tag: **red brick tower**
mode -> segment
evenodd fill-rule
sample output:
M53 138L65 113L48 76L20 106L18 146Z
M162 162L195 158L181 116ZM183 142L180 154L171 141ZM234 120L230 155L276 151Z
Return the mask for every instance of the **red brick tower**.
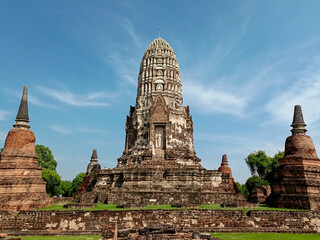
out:
M271 185L272 189L272 193L268 200L270 204L277 207L306 209L315 210L320 210L320 161L317 155L315 147L312 138L306 135L306 130L302 112L300 104L295 106L292 128L292 135L287 138L285 144L285 154L283 158L279 160L279 167L274 174L274 179Z
M9 132L6 139L4 148L1 154L0 163L0 209L11 210L26 210L51 205L52 201L46 191L46 184L42 177L42 170L38 163L38 158L35 152L35 134L30 130L28 113L27 92L27 88L25 85L20 106L16 119L16 123Z
M221 165L218 169L218 171L223 172L221 173L229 174L229 184L231 189L234 190L234 178L232 176L232 171L228 164L228 161L227 156L225 153L222 157L222 160Z

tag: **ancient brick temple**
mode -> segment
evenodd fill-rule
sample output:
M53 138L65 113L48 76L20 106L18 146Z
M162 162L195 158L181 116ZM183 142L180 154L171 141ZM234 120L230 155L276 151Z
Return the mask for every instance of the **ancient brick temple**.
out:
M21 103L16 119L16 123L9 132L6 139L4 148L0 157L0 209L11 210L27 210L47 206L51 204L52 200L46 192L46 184L42 177L42 170L38 163L38 158L35 152L35 134L30 130L28 113L27 92L27 87L24 87Z
M81 191L76 198L79 202L97 202L114 203L127 206L140 206L151 204L196 205L200 204L219 203L229 201L241 201L245 198L236 192L230 169L225 161L221 171L213 170L207 170L202 167L194 149L193 138L193 122L190 113L189 106L182 106L183 102L179 66L175 53L171 47L166 41L159 37L153 41L147 49L142 59L140 67L136 102L135 107L131 106L126 122L126 133L125 148L122 155L118 160L118 166L111 170L97 170L89 172L81 187Z
M306 131L301 106L295 105L294 114L292 125L292 135L287 138L285 144L285 154L283 158L279 160L279 167L274 174L274 180L271 185L272 189L272 192L268 199L270 204L277 207L290 208L295 208L315 210L320 210L320 161L317 155L315 147L311 137L306 135Z

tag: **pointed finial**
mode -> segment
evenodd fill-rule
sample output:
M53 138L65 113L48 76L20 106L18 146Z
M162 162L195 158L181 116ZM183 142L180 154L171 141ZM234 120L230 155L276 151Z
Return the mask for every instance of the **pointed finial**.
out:
M93 149L92 155L91 158L91 162L94 161L98 161L97 153L97 149Z
M159 28L158 31L159 37L161 37L161 34L159 33L161 33Z
M90 162L87 167L87 171L86 173L87 175L96 170L100 170L101 168L101 167L98 163L97 151L98 150L94 149L93 150Z
M304 121L303 116L302 109L300 105L295 105L293 119L293 121L291 125L292 128L291 133L292 131L292 135L305 134L307 130L306 131L305 126L307 126Z
M228 163L227 156L225 153L222 157L222 162Z
M16 128L30 128L30 126L28 124L29 120L28 111L28 87L26 86L24 86L20 105L16 118L16 124L12 126L14 126Z
M222 159L221 166L226 165L228 165L228 161L227 156L226 154L223 154Z

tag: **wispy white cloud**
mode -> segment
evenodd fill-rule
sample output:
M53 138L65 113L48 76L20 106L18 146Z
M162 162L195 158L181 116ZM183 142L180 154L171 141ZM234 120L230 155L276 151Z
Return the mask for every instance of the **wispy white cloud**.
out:
M33 104L37 106L48 108L56 109L59 107L53 104L50 104L46 102L42 99L41 100L36 96L32 94L31 96L29 93L28 100L31 104Z
M138 48L141 48L142 46L142 42L140 37L135 29L135 28L133 24L129 19L125 18L123 18L121 22L122 27L126 30L127 33L130 37L134 43Z
M94 129L83 127L72 128L60 125L52 125L51 124L50 129L61 134L65 135L77 133L94 133L98 134L105 133L105 131L101 129Z
M34 88L29 88L28 93L28 102L37 106L48 108L57 108L59 107L55 105L47 102L42 99L39 99L38 95L37 97L37 91L34 91ZM15 90L8 88L1 88L2 92L8 96L9 98L13 100L19 104L21 99L21 94L22 92L17 90L16 88Z
M316 36L299 43L295 47L288 49L273 49L263 54L259 54L246 59L246 61L235 64L233 69L229 72L217 73L215 66L223 63L228 55L233 55L238 52L233 50L239 44L235 40L231 43L224 46L217 46L217 49L209 49L209 57L205 58L196 65L191 67L187 66L187 72L183 88L184 96L190 105L194 105L203 112L216 113L225 113L242 117L248 117L257 114L262 114L266 109L272 116L277 118L282 121L288 121L292 116L292 109L295 104L307 105L309 106L304 108L309 119L309 108L310 110L310 121L315 121L320 119L320 110L313 110L314 106L319 105L320 101L320 88L319 80L320 68L320 56L315 56L313 49L320 43L320 36ZM199 73L199 75L195 77L194 72ZM260 125L269 124L266 122ZM201 71L198 72L198 66Z
M145 47L142 40L133 23L130 19L118 16L116 17L119 20L114 24L117 24L121 34L121 38L118 36L110 35L109 32L94 32L90 34L90 38L93 43L94 51L103 62L108 66L113 68L117 76L120 81L117 81L118 86L121 90L122 94L134 95L138 77L139 67L139 63L141 59L141 55L143 52ZM120 39L125 39L125 41L119 40ZM91 38L93 34L95 37Z
M72 132L71 129L60 125L53 125L49 127L51 128L50 129L54 131L64 135L68 134Z
M10 116L10 113L8 111L0 110L0 120L5 120L6 119L9 114Z
M234 95L219 89L217 89L213 86L205 86L198 83L190 82L184 82L184 93L188 102L192 103L193 108L199 111L207 113L217 112L218 113L226 113L234 115L242 116L243 110L247 104L247 100L243 97Z
M268 155L273 155L279 151L283 151L284 147L283 143L275 143L267 139L260 138L257 136L243 136L223 134L203 134L199 133L201 134L197 134L197 139L201 141L210 142L221 144L222 147L220 148L221 152L224 152L228 154L238 154L246 156L250 153L261 149L265 151Z
M46 87L40 86L36 88L43 94L61 102L68 105L75 106L83 107L88 106L106 106L109 104L107 100L112 98L112 96L102 92L98 92L82 95L73 93L67 89L54 89Z
M316 57L308 67L303 71L297 74L296 81L290 84L287 89L281 91L281 94L279 94L269 101L266 105L266 109L271 115L272 120L270 122L276 123L280 121L288 123L292 120L293 109L294 105L301 105L303 110L305 121L308 123L313 123L320 120L320 101L320 57Z
M240 44L247 31L248 26L251 14L246 12L247 17L243 19L236 31L226 31L222 34L218 34L212 30L210 36L213 36L210 45L207 44L207 39L203 39L204 44L198 43L198 53L193 53L193 59L191 66L185 65L181 70L183 86L183 92L184 98L188 104L193 105L193 109L206 113L221 113L234 115L240 117L244 117L245 110L254 94L247 94L253 86L253 80L249 84L249 79L242 75L248 75L253 73L246 73L243 67L235 65L234 70L221 74L219 69L229 63L230 59L240 55L244 52L247 47L245 44ZM188 52L185 47L181 46L182 42L180 40L179 49L184 52ZM257 75L258 73L253 74Z

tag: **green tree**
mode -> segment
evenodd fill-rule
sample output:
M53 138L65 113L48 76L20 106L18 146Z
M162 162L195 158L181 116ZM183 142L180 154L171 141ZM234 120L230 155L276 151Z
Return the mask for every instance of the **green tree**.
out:
M271 168L273 172L277 167L278 169L279 165L278 161L282 158L284 157L284 152L278 151L279 152L275 154L273 158L271 158Z
M61 178L57 172L53 170L48 170L50 169L43 168L42 171L42 178L47 182L46 186L46 190L49 195L52 196L58 196L62 193L61 184Z
M55 171L57 166L57 161L55 160L53 155L50 149L47 147L43 145L36 145L35 148L36 154L38 157L38 162L41 167L44 168Z
M240 184L239 182L235 182L235 185L236 183L238 189L240 193L246 196L247 199L249 197L249 193L248 189L245 184Z
M273 173L275 169L279 167L279 162L278 164L279 159L283 158L284 156L284 152L280 152L276 153L273 157L268 156L264 151L260 150L249 154L247 158L245 160L250 170L252 176L248 178L245 184L249 195L255 187L264 186L268 186L273 180Z
M267 179L274 170L279 167L278 160L284 157L284 152L280 152L276 153L273 157L269 157L264 151L260 150L259 151L251 153L248 156L245 160L249 168L252 175L253 176L257 175L263 179Z
M72 184L72 193L73 193L77 192L83 180L86 175L86 173L82 172L80 173L73 179Z
M271 170L270 168L271 164L271 160L270 158L264 151L260 150L259 151L252 153L251 152L245 160L250 170L252 176L253 175L258 175L262 178L264 178Z
M61 182L62 196L64 197L68 197L72 196L72 182L70 181L62 180Z
M284 157L284 152L278 151L279 152L275 154L274 157L271 158L271 162L270 164L269 171L265 177L265 178L267 181L272 182L273 180L274 175L273 173L279 166L279 160Z
M268 186L269 184L270 183L266 180L261 178L262 177L256 176L251 176L253 177L249 177L246 182L245 185L246 186L248 191L251 193L254 188L261 186Z

